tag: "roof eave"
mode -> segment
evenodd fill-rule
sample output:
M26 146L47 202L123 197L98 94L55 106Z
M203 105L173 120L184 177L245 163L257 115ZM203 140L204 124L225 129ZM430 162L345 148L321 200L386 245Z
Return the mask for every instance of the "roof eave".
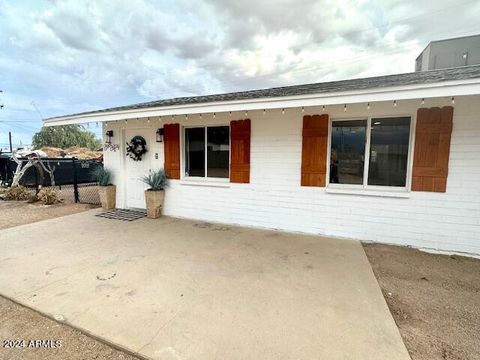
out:
M57 117L44 120L44 126L52 126L98 122L115 121L134 118L140 118L205 113L283 108L304 107L382 101L387 101L452 96L475 95L480 94L480 78L473 79L449 81L401 86L376 88L344 92L311 94L276 97L200 103L125 110Z

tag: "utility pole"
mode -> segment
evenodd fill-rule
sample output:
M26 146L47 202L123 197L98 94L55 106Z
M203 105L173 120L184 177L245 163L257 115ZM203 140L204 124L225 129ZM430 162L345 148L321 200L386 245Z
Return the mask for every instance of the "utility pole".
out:
M9 145L11 154L13 152L12 149L13 151L12 144L12 136L10 130L9 133ZM4 105L0 100L0 109L3 109ZM3 90L0 90L0 94L4 93L3 92Z

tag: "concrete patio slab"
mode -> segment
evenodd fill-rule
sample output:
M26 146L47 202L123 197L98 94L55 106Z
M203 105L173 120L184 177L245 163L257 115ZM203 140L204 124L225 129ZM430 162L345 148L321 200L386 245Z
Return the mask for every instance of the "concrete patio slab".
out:
M142 219L132 222L105 219L93 216L99 209L0 231L0 293L50 316L61 315L68 323L124 348L155 359L410 359L387 307L360 242L183 220L164 217L158 220Z

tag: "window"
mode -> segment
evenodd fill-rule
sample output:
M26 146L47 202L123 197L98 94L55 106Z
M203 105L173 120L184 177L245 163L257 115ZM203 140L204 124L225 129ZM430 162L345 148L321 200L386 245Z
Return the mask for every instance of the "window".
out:
M351 184L363 184L365 148L366 130L367 124L367 120L354 120L350 121L336 121L332 123L331 153L330 178L330 183Z
M330 185L339 186L334 184L353 185L359 187L377 186L400 187L406 187L410 140L411 117L392 117L388 118L374 118L355 120L332 120L330 146Z
M185 176L190 177L227 178L229 178L230 142L229 126L211 126L207 127L185 128Z
M410 118L375 118L371 119L370 153L369 160L368 185L391 186L405 187L406 183L410 129Z

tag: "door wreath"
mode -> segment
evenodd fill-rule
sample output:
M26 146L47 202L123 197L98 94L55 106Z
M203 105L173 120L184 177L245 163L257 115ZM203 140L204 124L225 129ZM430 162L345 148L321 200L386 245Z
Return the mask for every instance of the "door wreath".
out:
M147 152L146 143L145 139L141 136L135 136L125 145L127 145L126 150L126 155L135 161L141 161L143 155Z

